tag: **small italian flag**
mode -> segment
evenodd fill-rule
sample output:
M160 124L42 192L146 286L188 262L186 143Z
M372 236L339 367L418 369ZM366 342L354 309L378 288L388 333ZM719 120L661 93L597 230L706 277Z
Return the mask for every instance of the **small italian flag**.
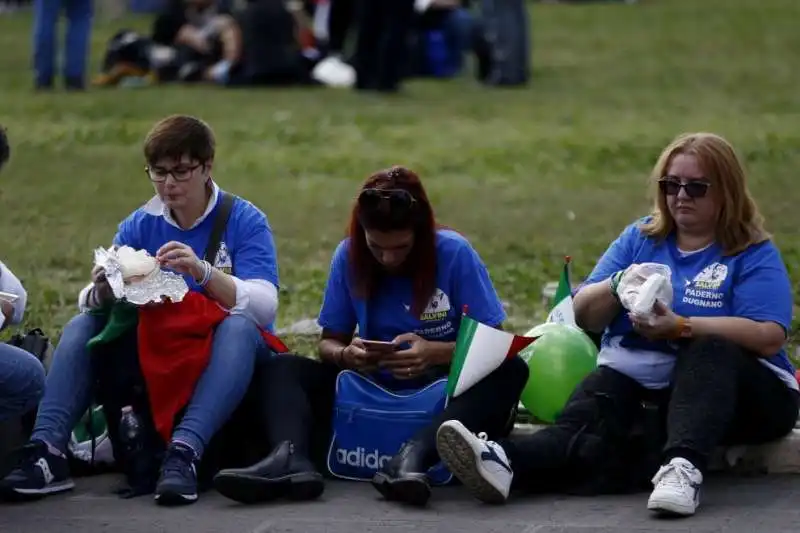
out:
M526 337L503 331L483 324L467 316L465 308L461 321L447 385L447 393L450 398L457 397L499 367L503 361L514 356L521 350L533 342L537 337Z
M569 265L571 258L567 255L565 262L555 295L554 300L554 305L547 318L546 322L552 322L575 326L577 326L575 320L572 293L569 278Z

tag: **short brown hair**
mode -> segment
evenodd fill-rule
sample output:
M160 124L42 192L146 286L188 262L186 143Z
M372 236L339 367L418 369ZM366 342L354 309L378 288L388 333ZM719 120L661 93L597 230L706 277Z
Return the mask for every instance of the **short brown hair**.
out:
M642 230L645 234L658 239L666 238L675 228L675 223L668 209L665 196L658 188L658 180L665 175L675 155L682 154L695 156L702 171L712 184L716 199L720 206L720 211L716 229L716 238L726 255L736 255L752 245L771 239L764 227L764 220L746 184L745 172L740 159L728 141L718 135L710 133L687 133L678 136L663 151L654 167L651 177L652 186L655 192L655 200L651 220L642 226Z
M145 158L148 164L152 165L165 158L178 159L187 156L201 163L206 163L214 159L215 151L215 139L211 128L203 121L195 117L184 115L172 115L161 120L155 124L146 137L143 149Z

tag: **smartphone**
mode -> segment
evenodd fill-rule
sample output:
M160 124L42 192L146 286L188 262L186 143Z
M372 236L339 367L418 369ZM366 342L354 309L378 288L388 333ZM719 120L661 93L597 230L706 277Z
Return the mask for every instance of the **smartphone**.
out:
M385 341L379 341L362 339L363 344L367 350L377 352L385 352L387 353L396 351L397 347L391 342Z
M15 294L0 291L0 300L5 301L9 303L15 303L19 298L19 296Z

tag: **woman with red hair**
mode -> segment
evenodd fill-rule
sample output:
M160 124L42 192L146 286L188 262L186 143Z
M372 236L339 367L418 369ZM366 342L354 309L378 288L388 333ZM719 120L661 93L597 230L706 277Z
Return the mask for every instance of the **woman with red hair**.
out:
M500 329L506 316L482 259L462 235L438 225L424 189L416 173L401 167L394 167L368 177L353 207L348 237L341 242L334 253L319 320L322 332L318 347L319 361L285 354L274 357L263 367L259 389L263 392L270 456L249 468L219 472L214 482L221 494L241 502L261 501L286 496L299 499L319 497L324 487L317 459L329 450L337 377L344 368L358 371L389 390L419 389L447 375L465 305L472 319ZM527 365L517 357L508 360L483 380L453 400L378 470L372 483L387 499L420 505L426 504L431 491L426 472L440 461L435 446L436 428L447 419L459 419L466 427L493 435L507 435L513 423L512 413L528 377ZM375 353L363 339L392 343L397 351Z

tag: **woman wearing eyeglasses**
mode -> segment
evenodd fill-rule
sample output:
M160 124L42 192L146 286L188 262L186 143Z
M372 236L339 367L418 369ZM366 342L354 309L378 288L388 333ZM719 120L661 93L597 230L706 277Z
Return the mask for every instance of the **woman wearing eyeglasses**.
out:
M576 321L585 330L604 332L596 370L577 388L555 425L535 434L497 443L478 440L457 422L446 422L439 432L439 450L445 463L482 500L501 502L507 498L512 483L522 489L551 490L577 472L591 475L620 442L609 441L617 426L616 436L626 437L642 400L666 411L666 434L662 457L656 457L651 470L641 472L644 483L651 475L654 487L647 508L659 514L693 515L698 505L700 489L712 450L719 444L760 444L780 438L791 432L798 415L798 383L784 347L792 318L792 287L780 254L763 227L763 220L745 183L744 171L731 145L714 134L697 133L678 136L662 153L654 168L652 180L656 193L653 215L628 226L605 253L574 299ZM669 267L673 292L671 309L657 301L651 321L634 317L621 306L618 288L643 273L642 263L658 263ZM514 472L485 468L480 454L489 450L509 459ZM619 461L616 475L632 468L629 456ZM579 475L571 481L587 481Z
M144 142L147 175L155 190L155 196L120 223L113 244L145 250L159 261L161 267L182 274L192 292L200 292L230 314L215 326L207 363L197 379L183 417L172 430L155 493L158 504L187 504L198 499L196 468L210 440L238 406L251 381L255 361L272 355L262 331L271 330L277 307L278 270L274 242L266 216L251 203L234 196L216 256L202 260L225 196L211 176L215 153L215 139L209 125L194 117L178 115L165 118L155 125ZM89 406L94 393L93 365L87 343L105 327L105 319L95 311L106 309L114 303L114 296L102 269L94 268L91 282L79 295L80 312L65 327L55 352L30 442L18 467L0 483L0 492L13 497L40 497L72 489L74 484L69 475L66 451L72 429ZM178 354L172 353L173 368Z
M417 389L447 375L464 306L474 320L500 328L506 316L482 259L463 236L437 225L424 188L415 173L399 166L368 177L351 212L348 237L335 249L318 321L323 329L318 347L319 361L297 356L278 356L270 361L260 383L266 412L265 428L272 454L249 469L221 471L215 478L216 489L226 496L245 503L281 497L316 498L323 490L323 479L315 465L328 449L337 375L343 369L353 369L368 375L388 389ZM424 506L431 493L425 473L440 461L435 448L435 432L441 422L455 418L474 431L484 431L496 437L508 434L512 413L528 377L527 365L517 357L505 361L494 373L450 402L446 410L411 439L380 471L372 483L388 499ZM383 354L371 350L363 340L390 342L400 350Z

